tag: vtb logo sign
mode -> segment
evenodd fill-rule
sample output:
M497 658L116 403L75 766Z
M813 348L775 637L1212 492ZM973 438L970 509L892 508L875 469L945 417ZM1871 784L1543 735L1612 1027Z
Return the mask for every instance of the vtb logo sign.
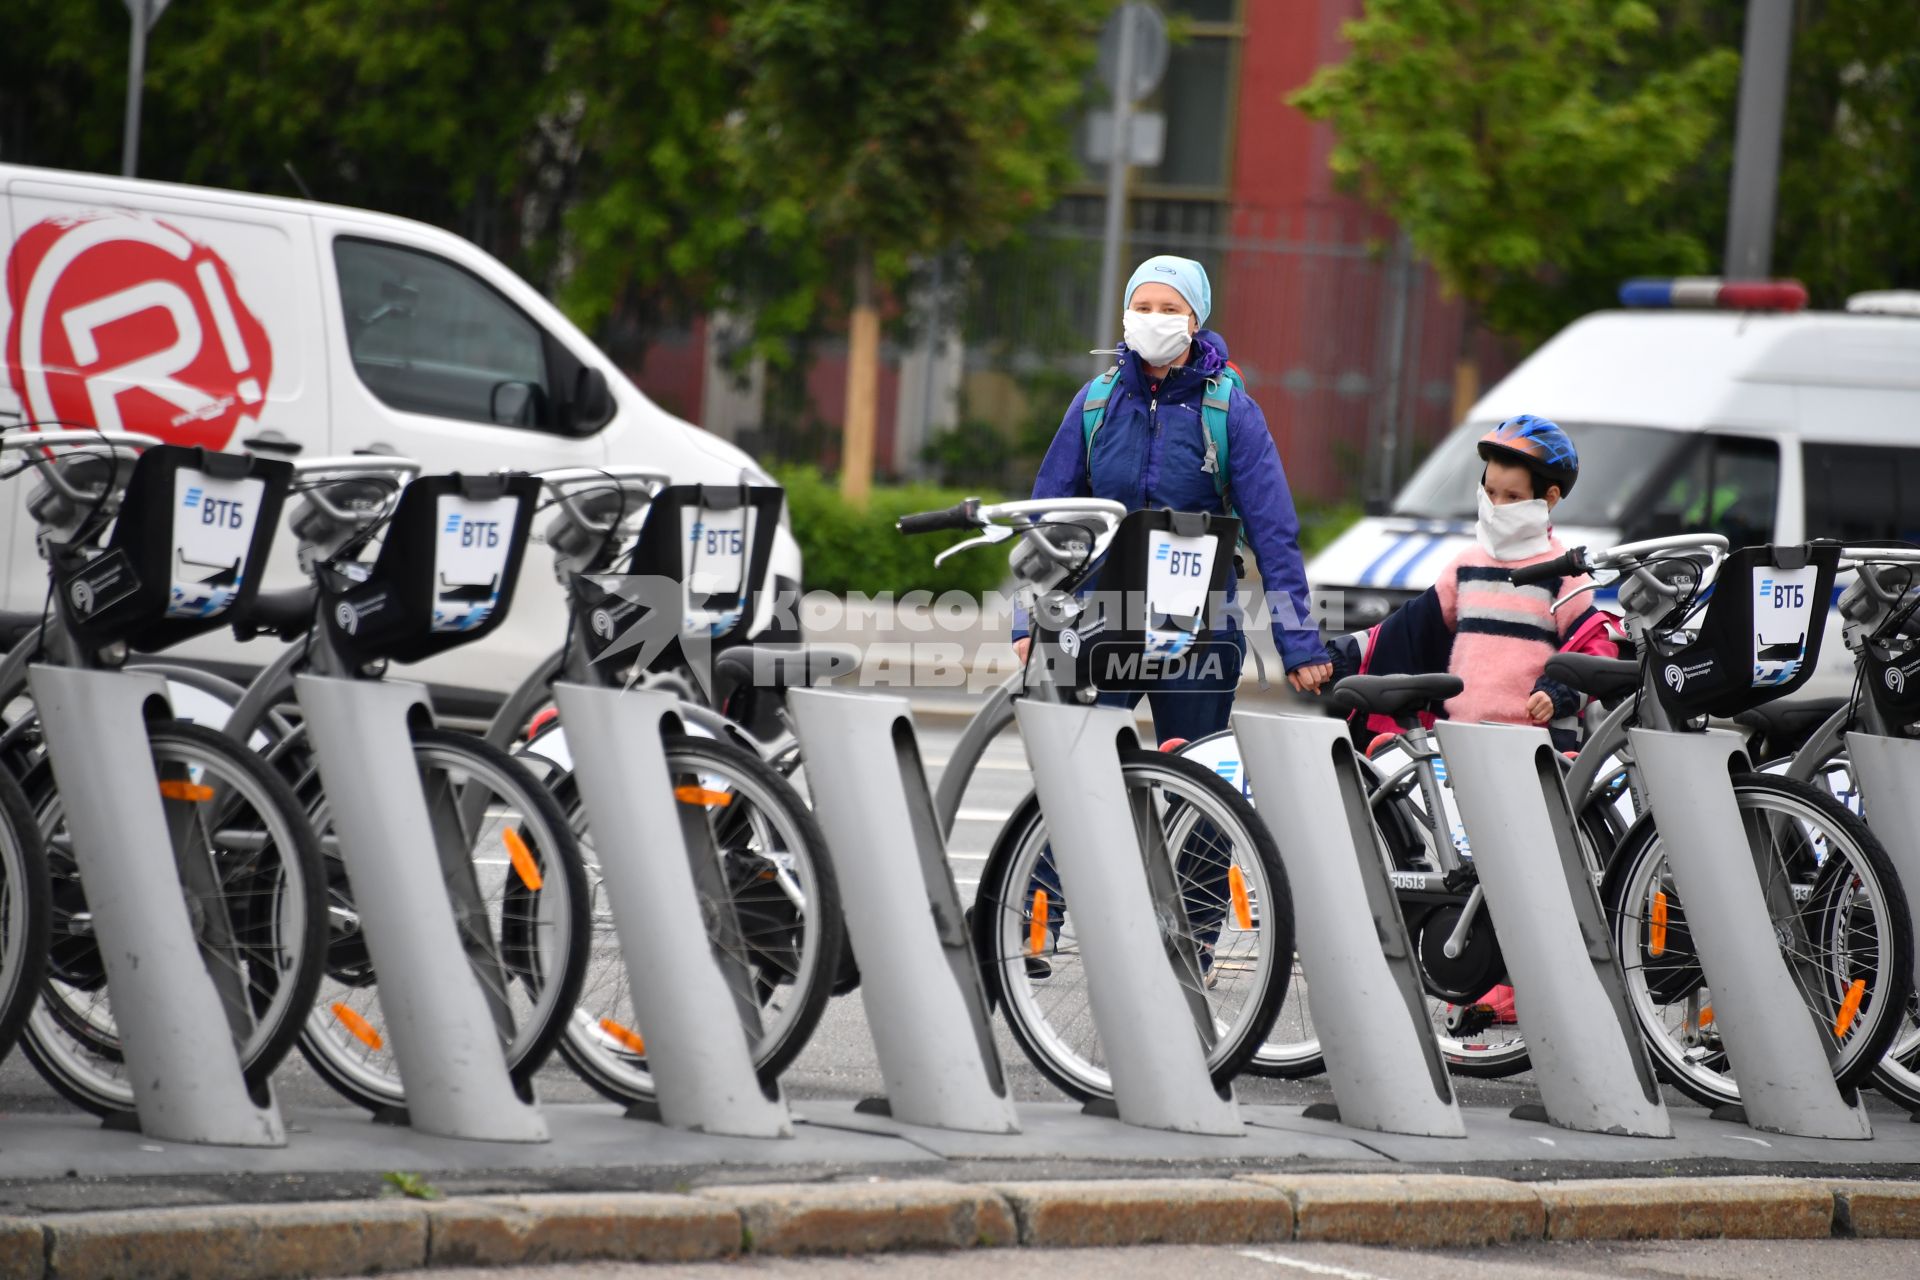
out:
M156 218L118 212L46 219L23 234L14 246L6 273L11 311L5 356L12 386L30 418L151 434L172 443L222 449L244 418L259 418L272 376L272 351L265 329L240 299L230 268L214 251Z

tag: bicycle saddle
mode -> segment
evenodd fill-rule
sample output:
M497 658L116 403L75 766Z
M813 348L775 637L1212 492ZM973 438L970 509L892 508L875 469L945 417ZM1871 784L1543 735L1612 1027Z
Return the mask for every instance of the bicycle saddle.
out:
M316 588L310 583L299 587L270 591L262 590L255 597L245 616L234 624L235 633L245 636L275 634L285 639L292 639L304 634L313 625L316 602Z
M860 649L851 645L827 644L744 644L724 650L714 659L715 700L724 703L728 694L742 686L782 689L812 686L819 678L841 675L858 669L861 659Z
M1332 687L1332 705L1344 711L1387 716L1397 720L1407 719L1422 711L1437 711L1446 700L1459 694L1464 687L1462 679L1449 675L1358 675L1345 678Z
M1630 694L1638 687L1641 678L1637 661L1574 653L1555 654L1546 661L1544 670L1547 677L1590 697L1609 702Z
M1761 749L1757 757L1772 758L1790 754L1798 750L1845 700L1838 698L1823 698L1768 703L1740 713L1734 717L1736 723L1761 733Z

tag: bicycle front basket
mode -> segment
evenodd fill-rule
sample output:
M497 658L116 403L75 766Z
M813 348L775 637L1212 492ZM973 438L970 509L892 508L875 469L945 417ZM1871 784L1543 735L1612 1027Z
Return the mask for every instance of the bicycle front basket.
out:
M1073 662L1073 686L1129 691L1149 688L1159 680L1180 674L1202 676L1208 668L1204 649L1218 620L1214 615L1229 581L1240 522L1232 517L1159 509L1129 513L1116 532L1081 616L1070 626L1055 630L1040 624L1036 629L1041 641L1054 644Z
M1795 692L1809 680L1818 659L1840 549L1833 543L1817 543L1797 546L1763 546L1737 549L1723 561L1696 639L1688 645L1656 651L1659 694L1667 710L1679 720L1705 715L1724 718Z
M628 572L639 579L640 597L662 602L671 596L680 618L673 638L650 662L654 670L670 669L686 662L678 635L707 636L713 653L747 642L784 500L784 491L776 486L673 485L654 495L628 562ZM618 601L610 618L604 593L590 589L574 591L578 621L595 659L629 622Z
M360 582L332 570L318 575L327 599L327 629L337 647L359 664L382 658L411 663L483 637L503 621L512 599L541 485L537 479L524 473L417 477L402 493L373 566Z
M73 631L87 644L97 646L123 639L134 651L157 652L218 626L247 608L256 593L293 471L288 462L175 445L158 445L146 449L135 463L111 535L98 555L78 548L54 547L50 557Z

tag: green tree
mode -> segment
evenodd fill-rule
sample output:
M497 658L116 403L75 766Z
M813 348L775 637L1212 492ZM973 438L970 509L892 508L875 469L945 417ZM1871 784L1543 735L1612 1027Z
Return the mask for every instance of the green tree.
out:
M1290 100L1312 118L1331 122L1338 138L1330 162L1336 174L1401 223L1418 252L1469 308L1463 353L1479 322L1523 339L1539 339L1568 318L1567 275L1620 279L1638 273L1704 271L1716 242L1694 222L1671 223L1654 216L1651 201L1688 171L1725 120L1737 79L1738 56L1727 47L1710 47L1671 64L1650 64L1645 54L1661 41L1661 19L1637 0L1541 0L1522 6L1498 0L1368 0L1364 16L1343 28L1352 51L1344 62L1323 68ZM1463 379L1456 394L1471 401L1473 388Z
M773 245L806 245L811 251L780 292L769 291L768 318L782 326L805 326L824 303L822 271L841 270L849 312L849 386L841 468L848 497L863 502L871 479L881 286L902 278L915 258L958 247L974 250L993 244L1033 217L1074 172L1069 133L1105 4L1069 0L764 0L744 5L734 31L744 64L752 70L741 103L740 156L753 188L752 232Z

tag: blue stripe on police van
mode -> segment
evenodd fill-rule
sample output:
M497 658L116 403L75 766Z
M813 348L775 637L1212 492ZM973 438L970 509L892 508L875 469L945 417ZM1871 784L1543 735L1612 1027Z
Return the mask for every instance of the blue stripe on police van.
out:
M1359 576L1359 586L1374 586L1381 585L1373 579L1392 558L1411 542L1416 535L1412 533L1406 533L1398 536L1391 546L1363 570Z
M1445 543L1445 536L1432 536L1427 544L1406 560L1394 574L1389 584L1393 588L1404 588L1414 568Z

